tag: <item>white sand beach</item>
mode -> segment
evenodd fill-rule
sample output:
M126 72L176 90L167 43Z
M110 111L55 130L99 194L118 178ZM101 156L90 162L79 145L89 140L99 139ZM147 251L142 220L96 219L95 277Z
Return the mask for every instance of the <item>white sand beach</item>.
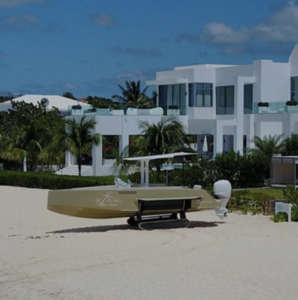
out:
M217 218L213 211L208 211L188 214L191 224L190 228L165 230L143 231L133 229L126 224L126 219L116 219L102 220L82 219L56 214L47 210L47 191L34 189L0 186L0 300L37 299L78 299L82 300L101 299L157 300L166 299L243 299L298 299L298 289L296 285L298 275L298 223L274 223L264 216L250 216L231 214L223 221Z

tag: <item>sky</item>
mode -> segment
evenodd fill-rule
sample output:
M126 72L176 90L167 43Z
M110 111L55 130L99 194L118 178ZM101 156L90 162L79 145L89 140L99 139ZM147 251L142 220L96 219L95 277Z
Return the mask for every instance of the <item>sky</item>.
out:
M277 0L60 0L0 0L0 91L27 94L62 95L68 91L78 98L96 96L109 98L121 92L118 85L125 86L126 81L140 81L143 89L146 85L146 81L155 79L156 72L171 70L175 67L199 64L250 64L257 59L270 59L277 62L287 62L294 46L298 41L298 1Z

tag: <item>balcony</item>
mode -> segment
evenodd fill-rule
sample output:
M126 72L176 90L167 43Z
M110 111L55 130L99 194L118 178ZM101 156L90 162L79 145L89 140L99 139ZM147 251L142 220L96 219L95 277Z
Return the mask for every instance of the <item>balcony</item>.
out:
M253 103L253 113L256 114L267 114L286 113L298 113L298 106L287 106L285 101L283 102L269 102L269 106L267 107L260 107L259 108L258 103Z
M118 115L116 116L123 115L140 116L145 115L150 116L160 116L164 115L164 111L163 108L159 107L151 108L145 109L147 108L133 108L129 107L122 109L99 108L94 109L96 110L90 109L87 110L82 108L80 109L72 109L71 106L68 110L68 115Z

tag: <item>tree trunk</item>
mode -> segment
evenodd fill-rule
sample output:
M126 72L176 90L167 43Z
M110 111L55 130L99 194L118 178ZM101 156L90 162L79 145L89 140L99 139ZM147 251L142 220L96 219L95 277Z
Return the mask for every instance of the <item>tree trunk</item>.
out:
M80 156L77 160L78 164L78 175L81 176L81 165L82 165L81 161L81 157Z

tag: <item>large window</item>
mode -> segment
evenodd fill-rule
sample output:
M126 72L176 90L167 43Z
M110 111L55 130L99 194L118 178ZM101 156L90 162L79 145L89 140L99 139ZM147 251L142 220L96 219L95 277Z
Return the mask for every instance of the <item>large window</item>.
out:
M216 114L219 115L227 115L234 114L234 86L219 86L221 87L216 87Z
M213 103L212 98L212 91L213 87L212 83L192 83L190 84L189 85L189 107L212 107Z
M179 107L180 109L180 114L186 114L186 85L184 84L175 84L171 85L163 85L159 86L159 106L163 108L165 112L167 112L167 108L171 105L175 105Z
M298 102L298 77L291 77L291 98L292 102L294 100Z
M253 84L245 84L244 87L244 114L252 114L253 112Z

